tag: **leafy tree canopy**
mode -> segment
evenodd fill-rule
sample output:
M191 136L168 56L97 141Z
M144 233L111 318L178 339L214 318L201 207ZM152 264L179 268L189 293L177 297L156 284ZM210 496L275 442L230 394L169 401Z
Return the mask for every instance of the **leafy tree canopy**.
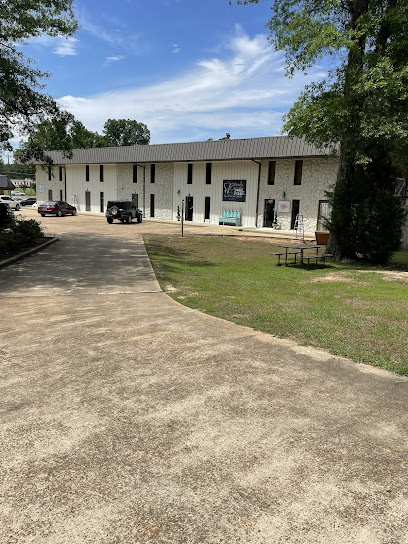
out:
M337 182L332 197L333 207L330 250L337 258L362 256L374 262L385 262L394 250L398 249L403 218L400 204L394 196L395 177L391 170L407 171L408 128L408 0L271 0L272 16L267 24L271 32L270 39L275 48L285 52L287 76L292 76L296 70L306 71L321 61L332 57L335 68L329 71L326 78L307 86L286 116L283 130L291 136L299 136L318 146L339 146L340 156ZM236 0L240 4L259 3L259 0ZM382 248L381 253L374 251L373 247Z
M121 120L109 119L104 126L104 135L89 130L69 112L61 112L58 118L47 119L38 124L29 137L27 141L22 142L19 149L15 152L15 156L22 162L26 162L33 158L40 160L44 151L59 150L68 154L74 149L80 149L126 145L139 145L148 144L150 139L150 132L145 124L130 120Z
M46 34L53 36L71 36L77 28L77 23L74 18L72 6L74 0L0 0L0 150L13 150L9 141L19 135L31 135L38 124L47 119L63 119L65 114L61 113L55 100L50 96L41 92L44 86L40 82L51 75L35 68L31 60L26 58L19 48L23 44L30 38ZM43 154L36 150L36 158L43 158Z
M347 2L336 0L276 0L271 2L272 16L267 25L271 32L270 41L277 49L285 52L287 75L292 76L296 70L306 71L328 56L332 58L336 67L330 71L325 79L307 86L286 117L283 130L294 136L303 136L309 141L317 145L343 144L343 153L354 155L357 162L366 162L371 160L367 151L373 140L381 141L396 160L404 162L407 150L408 132L408 36L406 30L408 23L408 0L351 0ZM240 4L259 3L259 0L238 0ZM346 148L345 133L349 134L351 145Z
M103 132L107 146L120 146L143 145L149 144L150 140L150 132L145 124L135 120L125 119L109 119L104 123Z

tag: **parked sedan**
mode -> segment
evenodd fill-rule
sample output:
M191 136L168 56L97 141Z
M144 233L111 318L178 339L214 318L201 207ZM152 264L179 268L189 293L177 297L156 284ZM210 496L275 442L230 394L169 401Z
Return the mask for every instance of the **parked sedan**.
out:
M15 200L9 196L5 195L0 195L0 202L2 202L8 204L11 209L18 211L20 208L20 202Z
M21 206L25 206L32 205L37 202L37 201L36 197L26 197L19 201L19 203Z
M60 217L64 215L73 215L73 216L77 214L77 209L73 206L63 201L46 201L39 205L37 210L39 214L43 217L47 214L54 215Z
M20 196L24 197L27 195L24 193L16 190L12 190L14 191L11 191L11 196L17 196L21 197Z

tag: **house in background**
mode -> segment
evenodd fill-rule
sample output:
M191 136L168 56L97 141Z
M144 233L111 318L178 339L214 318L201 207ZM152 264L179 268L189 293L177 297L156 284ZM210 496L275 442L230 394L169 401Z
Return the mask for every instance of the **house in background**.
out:
M65 200L76 206L79 211L104 214L108 200L132 200L143 212L144 217L176 221L178 212L184 202L185 220L200 223L219 224L222 214L239 211L241 227L294 229L297 215L303 215L304 232L310 234L323 228L325 219L330 213L326 192L335 186L339 156L329 150L319 149L298 138L266 137L264 138L238 139L225 138L215 141L74 150L71 158L65 158L61 152L49 152L55 166L48 170L41 166L36 166L37 200Z

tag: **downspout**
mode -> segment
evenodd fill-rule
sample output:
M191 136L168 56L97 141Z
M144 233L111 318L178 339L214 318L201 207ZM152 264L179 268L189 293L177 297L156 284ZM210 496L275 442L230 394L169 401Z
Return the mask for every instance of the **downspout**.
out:
M67 178L66 165L64 165L64 187L65 197L65 201L68 202L67 195Z
M259 202L260 188L261 168L261 162L257 161L258 160L251 159L251 161L256 162L254 163L258 164L258 175L257 194L256 209L255 228L258 228L258 222Z

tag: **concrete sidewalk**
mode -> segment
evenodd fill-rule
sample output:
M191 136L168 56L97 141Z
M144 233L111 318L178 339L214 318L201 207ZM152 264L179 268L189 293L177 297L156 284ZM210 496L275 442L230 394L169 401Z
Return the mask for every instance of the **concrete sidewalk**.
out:
M111 227L82 217L47 221L62 239L42 252L0 272L1 418L0 541L5 544L99 544L190 543L195 544L236 543L332 543L407 544L408 495L407 380L384 371L358 364L220 320L179 305L161 292L150 266L137 225Z

